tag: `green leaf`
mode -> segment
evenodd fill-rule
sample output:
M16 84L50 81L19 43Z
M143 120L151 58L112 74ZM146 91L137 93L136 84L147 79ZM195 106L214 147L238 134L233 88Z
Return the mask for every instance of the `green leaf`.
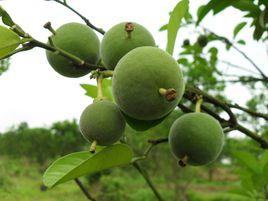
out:
M112 88L112 80L110 79L103 79L102 82L103 95L109 100L113 101ZM81 87L87 92L84 94L94 99L95 98L97 97L97 86L88 84L80 84Z
M80 84L81 87L85 90L86 90L85 96L86 95L92 98L96 98L97 96L97 86L92 85L88 84Z
M257 174L261 172L261 168L257 165L258 163L258 162L255 156L254 155L247 152L240 151L237 151L233 152L233 157L238 160L239 163L244 166L249 170L252 172Z
M178 61L178 63L183 65L186 66L189 64L188 59L186 58L182 58L178 59L177 63Z
M4 57L10 53L14 50L19 46L21 42L20 38L16 33L5 27L0 25L0 58L2 58Z
M169 25L166 24L162 26L159 30L159 31L163 31L167 30L167 26Z
M94 154L92 154L88 151L78 152L67 155L55 161L46 171L43 176L43 182L47 187L51 188L57 185L74 179L84 175L91 174L97 172L114 167L119 166L126 165L130 163L132 159L133 155L132 150L127 145L123 144L116 144L107 147L101 150Z
M210 2L205 5L199 7L197 14L198 18L197 23L198 25L205 17L210 11L213 11L214 15L222 11L228 7L234 5L232 4L238 0L226 0L222 1L216 0L211 0Z
M242 45L246 45L246 42L244 40L240 40L238 41L237 42L237 43Z
M253 34L253 38L258 41L260 39L261 39L262 36L265 30L265 29L262 28L259 23L258 20L255 22L255 29Z
M2 18L3 23L6 25L11 27L11 26L15 25L15 24L12 19L9 15L2 7L1 5L0 8L0 15Z
M232 3L233 7L242 11L250 11L252 15L256 15L260 10L258 6L254 4L255 3L251 0L236 0L236 1Z
M234 29L233 34L233 38L235 38L240 31L244 28L247 23L246 22L242 22L238 24Z
M210 11L218 4L219 4L220 1L216 0L211 0L208 4L200 6L198 9L197 14L198 18L197 23L198 25Z
M219 13L226 9L227 8L232 5L233 1L234 2L238 0L226 0L224 1L217 1L219 2L213 9L213 13L214 15Z
M184 17L188 10L189 6L189 0L182 0L177 4L171 13L168 25L167 24L168 38L167 44L166 51L172 55L174 50L175 43L178 31L179 30L182 18Z

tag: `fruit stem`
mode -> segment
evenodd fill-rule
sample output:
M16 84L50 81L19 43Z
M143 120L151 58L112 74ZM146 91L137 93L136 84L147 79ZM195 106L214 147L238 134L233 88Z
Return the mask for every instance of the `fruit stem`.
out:
M101 71L101 73L104 79L105 78L112 77L113 76L113 72L115 71L112 70L104 70L106 71Z
M203 100L202 96L198 96L196 104L195 110L197 113L201 112L201 106L203 102Z
M56 35L56 32L51 25L51 22L47 22L43 27L47 29L54 35Z
M164 88L159 88L159 94L163 96L165 96L166 100L170 102L176 99L177 93L176 95L176 90L173 88L166 89Z
M54 47L54 43L53 42L52 37L48 37L49 43L50 45Z
M90 147L90 151L91 153L95 153L96 150L97 142L98 141L94 140L91 145Z
M102 80L103 80L102 76L98 76L97 79L97 98L95 99L100 100L104 99L102 88Z
M188 157L186 154L181 160L180 159L178 163L181 167L185 167L187 165Z
M134 24L130 22L127 22L125 25L125 30L127 33L127 38L131 39L129 38L131 38L131 33L134 29Z

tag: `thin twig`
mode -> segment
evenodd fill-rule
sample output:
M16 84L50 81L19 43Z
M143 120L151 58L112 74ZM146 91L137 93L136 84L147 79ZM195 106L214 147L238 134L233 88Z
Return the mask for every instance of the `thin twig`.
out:
M238 69L243 70L249 73L259 75L259 73L256 73L256 72L246 68L238 65L236 64L234 64L228 61L222 60L220 60L218 61L227 65Z
M158 200L160 201L164 201L164 200L161 196L159 192L158 192L156 188L152 182L147 172L136 162L132 163L132 164L138 171L143 177L146 181L149 186Z
M268 114L266 114L258 112L253 111L247 108L241 106L237 104L228 104L230 103L226 104L231 108L234 108L245 112L251 115L252 116L263 118L263 119L268 120Z
M87 26L88 26L93 29L102 34L105 34L105 31L104 30L93 25L88 19L73 8L70 6L65 2L63 2L59 0L52 0L64 6L73 12L81 18L83 19Z
M233 43L227 38L223 36L221 36L217 34L209 29L204 27L202 27L203 29L213 35L217 38L222 41L228 45L230 45L232 47L243 56L246 60L250 62L257 71L261 74L264 79L268 80L268 78L256 63L245 53L241 50Z
M75 180L76 183L87 198L89 200L94 201L98 201L94 198L93 198L83 185L81 181L77 178Z

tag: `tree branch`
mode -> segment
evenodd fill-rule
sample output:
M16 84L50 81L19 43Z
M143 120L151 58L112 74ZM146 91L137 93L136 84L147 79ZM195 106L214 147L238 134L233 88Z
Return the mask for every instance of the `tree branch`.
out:
M53 46L53 44L51 45L44 43L35 39L28 34L21 28L17 25L14 25L13 27L14 31L27 40L24 44L22 44L23 47L16 50L12 52L4 58L7 58L15 54L20 52L25 51L38 47L54 52L62 56L71 61L76 65L80 67L84 67L93 70L99 69L104 70L104 67L88 63L81 59L57 47Z
M77 178L75 180L76 183L87 198L89 200L94 201L98 201L94 198L93 198L83 185L81 181Z
M59 0L52 0L53 1L62 5L67 8L73 12L81 18L83 19L87 26L88 26L93 29L102 34L106 33L105 32L104 30L93 25L88 19L73 8L66 3L65 1L63 2ZM50 1L52 1L50 0L48 0Z
M196 95L202 95L204 100L212 104L217 107L221 107L224 111L228 113L229 117L229 121L222 118L216 113L211 110L204 105L203 104L201 108L209 114L211 115L219 121L223 127L229 126L231 128L239 131L259 143L262 148L267 149L268 149L268 141L256 133L246 128L237 122L236 116L233 114L229 106L225 103L211 96L204 92L199 89L192 86L188 86L184 95L184 97L194 103L196 102ZM182 110L187 112L191 111L191 109L179 103L178 107L182 108Z
M147 172L136 162L132 163L132 164L138 171L143 177L153 192L156 197L159 201L164 201L164 200L161 196L159 192L158 192L156 188L152 182Z
M245 53L241 50L233 43L227 38L223 36L221 36L210 30L204 27L202 27L203 29L213 35L217 38L222 41L228 45L230 45L232 47L238 52L248 61L252 64L255 69L259 72L266 81L268 81L268 78L256 63Z
M245 112L251 115L252 116L263 118L263 119L268 120L268 114L261 113L253 111L247 108L241 106L237 104L228 104L230 103L226 104L231 108L234 108Z
M45 43L39 41L35 39L32 39L34 40L30 43L35 47L39 47L50 51L55 52L64 57L67 59L68 59L78 66L80 67L84 67L89 68L92 70L100 69L104 69L104 67L95 65L93 64L88 63L81 59L61 49L54 46L49 45Z
M222 108L229 116L229 120L227 121L230 123L230 127L236 126L237 122L235 115L233 113L229 107L223 102L217 99L216 99L210 95L203 91L195 87L191 86L187 86L186 89L184 96L185 97L189 100L195 101L196 97L196 95L202 95L202 96L204 100L205 101Z

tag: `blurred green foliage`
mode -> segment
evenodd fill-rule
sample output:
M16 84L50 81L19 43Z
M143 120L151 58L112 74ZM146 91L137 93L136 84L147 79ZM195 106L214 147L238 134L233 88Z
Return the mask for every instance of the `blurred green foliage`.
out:
M10 59L2 59L4 60L0 60L0 76L5 72L8 70L10 64L9 60L10 62Z
M67 154L76 151L81 150L84 145L85 145L85 141L80 134L77 123L73 119L73 121L56 122L49 128L29 128L27 123L22 123L16 127L11 128L8 132L0 134L0 153L6 155L18 158L22 157L26 157L39 163L44 164L48 159Z

